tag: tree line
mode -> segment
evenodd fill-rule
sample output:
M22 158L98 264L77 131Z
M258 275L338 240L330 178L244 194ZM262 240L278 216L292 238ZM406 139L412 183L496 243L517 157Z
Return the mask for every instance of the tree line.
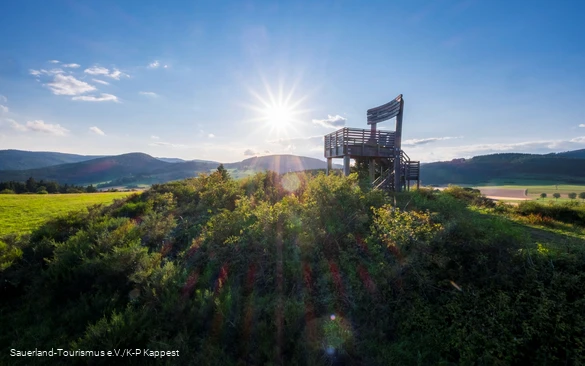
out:
M69 184L60 184L55 181L43 181L45 180L36 181L34 178L30 177L25 182L11 181L0 182L0 194L23 194L30 193L45 194L68 193L93 193L98 192L98 189L92 185L85 186Z
M585 192L582 192L577 195L577 193L573 192L567 194L567 196L572 200L573 200L577 198L577 196L581 199L585 201ZM553 198L557 199L561 197L561 194L557 192L553 193ZM547 193L541 193L540 196L543 200L544 199L547 197Z

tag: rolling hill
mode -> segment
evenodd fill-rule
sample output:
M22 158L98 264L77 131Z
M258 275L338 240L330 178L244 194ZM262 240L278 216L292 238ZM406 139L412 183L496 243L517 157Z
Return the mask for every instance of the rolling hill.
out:
M166 182L195 176L202 172L208 172L216 168L220 163L212 161L197 160L177 162L167 162L143 153L131 153L115 156L110 156L79 162L25 170L8 170L0 171L0 181L24 181L30 177L39 180L54 180L59 182L79 185L102 184L101 187L144 183L149 184ZM326 162L312 158L289 155L272 155L252 158L239 162L224 164L227 169L231 169L236 175L244 175L259 171L272 170L282 173L305 170L320 169L326 169Z
M513 184L518 181L551 181L569 184L585 184L585 160L578 157L585 151L579 150L570 152L544 155L532 154L509 153L478 156L470 159L457 159L447 162L439 162L424 164L421 168L421 182L426 185L465 184Z
M559 153L558 153L554 155L564 157L571 158L581 158L585 159L585 149L579 149L581 150L576 150Z
M272 155L249 158L237 163L229 163L224 165L227 169L234 168L240 170L249 170L258 171L271 170L280 173L280 174L290 172L306 170L322 169L326 169L326 162L318 159L307 157L298 156L286 154L287 155ZM334 168L341 168L341 165L335 165Z
M71 163L81 162L104 157L113 156L114 155L84 155L55 152L33 151L27 151L10 149L8 150L0 150L0 171L7 170L25 170L34 169L64 164ZM195 159L191 160L187 160L176 158L156 157L155 159L170 163L179 163L191 161L212 163L219 164L219 162Z
M42 152L30 151L14 150L0 150L0 170L22 170L40 168L70 163L76 163L103 157L103 156L80 155L55 152Z
M159 170L175 164L164 162L142 153L131 153L110 157L104 157L76 163L64 164L35 169L23 170L0 171L0 181L6 181L10 180L23 181L30 177L35 179L54 180L61 183L78 184L87 184L107 181L129 175L150 173L156 170Z

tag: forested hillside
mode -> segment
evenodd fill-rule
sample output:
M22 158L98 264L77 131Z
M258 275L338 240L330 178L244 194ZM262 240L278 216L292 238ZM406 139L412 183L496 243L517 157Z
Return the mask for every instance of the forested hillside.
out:
M39 168L63 164L80 162L102 157L100 156L82 155L53 152L43 152L14 150L10 149L11 150L0 150L0 170L22 170Z
M29 236L2 238L0 251L0 364L31 364L31 358L10 357L10 349L25 350L60 348L82 350L144 349L179 352L179 356L157 359L139 356L122 360L129 364L228 365L426 365L445 364L510 365L573 365L585 363L585 267L580 207L555 208L541 214L537 206L523 206L518 211L480 197L476 192L453 187L437 193L427 189L390 196L361 185L354 173L347 178L338 176L262 173L236 182L223 169L209 175L160 185L106 207L100 206L51 221ZM70 357L66 360L36 356L34 363L113 364L109 357ZM569 236L524 226L506 218L512 214L571 231Z
M531 181L551 181L568 184L585 184L585 159L579 157L579 151L545 155L510 153L479 156L468 159L454 159L453 161L424 164L421 168L421 179L424 184L440 185L453 184L471 184L478 185L496 182L500 183L508 181L512 184L514 180Z
M161 183L193 177L201 173L208 173L217 167L220 163L204 160L179 161L179 159L159 159L143 153L129 153L120 155L103 157L75 163L54 165L35 169L11 170L0 170L0 181L12 181L23 182L31 177L36 180L43 180L56 181L62 184L80 184L84 185L93 184L105 187L128 185ZM224 165L239 177L248 176L257 172L269 170L282 173L326 168L326 162L318 159L291 155L271 155L246 159L240 162L228 163ZM34 158L44 157L43 153L32 153ZM335 164L334 168L342 167Z

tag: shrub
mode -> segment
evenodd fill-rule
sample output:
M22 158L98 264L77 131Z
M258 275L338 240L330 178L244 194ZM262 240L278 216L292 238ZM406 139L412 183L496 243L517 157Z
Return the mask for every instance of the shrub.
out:
M557 221L585 226L585 209L575 204L575 202L568 202L560 204L550 205L545 205L532 201L522 201L515 209L516 212L523 216L538 215L532 218L533 221L544 221L549 222L548 219L556 220Z
M0 273L6 269L11 266L14 261L21 258L22 254L22 250L16 246L12 245L0 240Z
M0 191L0 194L15 194L15 192L13 190L9 189L4 189Z

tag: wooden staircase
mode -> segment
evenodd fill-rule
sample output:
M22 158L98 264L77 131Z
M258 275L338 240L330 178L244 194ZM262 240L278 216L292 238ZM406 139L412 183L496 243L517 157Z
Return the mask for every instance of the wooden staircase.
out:
M401 189L406 190L410 188L410 181L416 181L418 187L420 176L420 161L411 161L408 155L401 150L400 159ZM381 175L373 181L372 185L374 189L380 189L394 191L395 189L394 168L393 170L394 163L394 159L380 159L381 167Z

